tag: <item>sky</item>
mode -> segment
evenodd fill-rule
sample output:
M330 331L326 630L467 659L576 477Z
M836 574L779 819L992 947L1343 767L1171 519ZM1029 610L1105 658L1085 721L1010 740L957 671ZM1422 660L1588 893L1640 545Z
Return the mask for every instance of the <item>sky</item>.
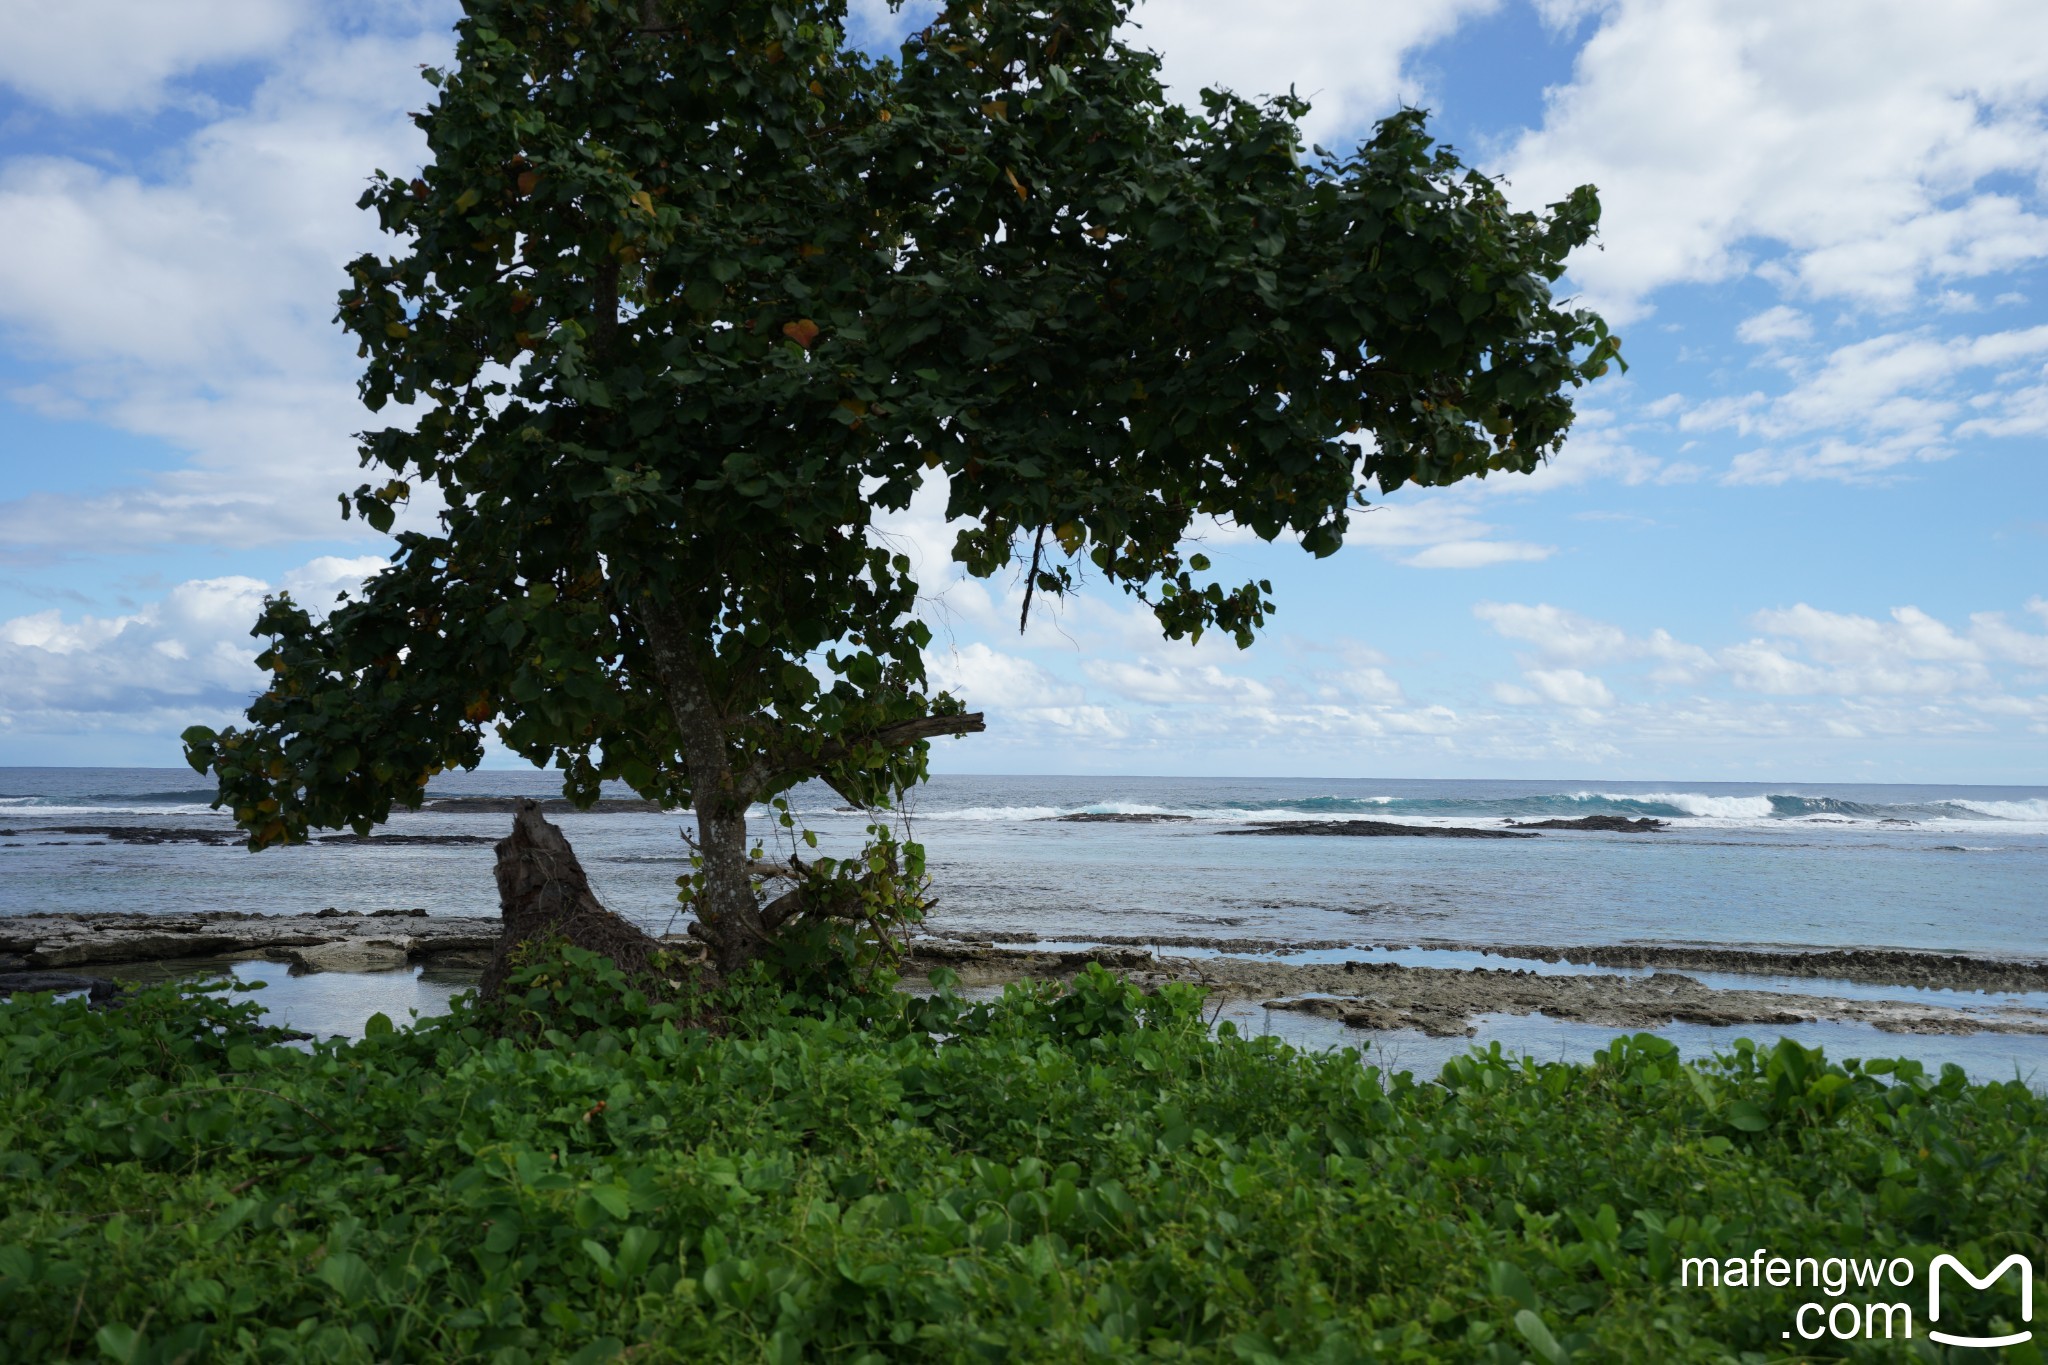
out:
M1433 131L1535 209L1590 181L1606 205L1600 240L1574 258L1565 288L1622 333L1629 372L1585 390L1568 448L1540 472L1380 498L1331 559L1216 533L1203 547L1220 568L1272 579L1280 611L1254 647L1162 642L1148 613L1099 584L1018 626L1018 582L962 580L947 564L942 487L930 486L882 532L918 559L934 626L931 673L990 717L987 733L937 746L935 769L960 772L2044 783L2048 766L2048 5L2010 0L1150 0L1133 21L1180 99L1208 86L1310 97L1310 139L1341 150L1404 104L1431 110ZM380 243L355 201L373 168L410 172L424 149L406 114L429 100L418 70L450 54L453 5L392 0L77 0L0 12L0 765L176 765L186 724L226 725L259 685L248 629L268 591L327 602L381 564L389 543L340 516L335 494L356 484L357 360L330 318L344 260ZM919 13L856 0L853 36L879 51Z

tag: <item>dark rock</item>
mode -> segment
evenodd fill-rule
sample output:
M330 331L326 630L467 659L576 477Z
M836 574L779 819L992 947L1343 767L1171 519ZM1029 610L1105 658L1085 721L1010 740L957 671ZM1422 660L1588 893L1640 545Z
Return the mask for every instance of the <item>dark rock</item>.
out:
M1510 822L1509 828L1535 830L1576 830L1633 833L1652 832L1668 828L1668 821L1647 817L1633 819L1614 815L1591 815L1572 819L1551 819L1539 821Z
M67 993L84 991L92 1005L103 1006L117 999L126 989L121 984L102 978L66 972L8 972L0 975L0 995L44 992Z
M1234 835L1281 835L1498 839L1530 839L1540 835L1511 830L1411 825L1371 820L1344 820L1340 821L1254 821L1249 828L1224 830L1219 832Z
M246 836L237 831L199 828L108 825L69 825L65 826L45 826L22 833L51 834L85 837L126 844L155 845L174 843L194 843L212 846L238 845L245 842Z
M1191 821L1193 817L1175 814L1127 813L1097 813L1083 812L1044 818L1051 821L1071 823L1106 823L1129 824L1180 823Z

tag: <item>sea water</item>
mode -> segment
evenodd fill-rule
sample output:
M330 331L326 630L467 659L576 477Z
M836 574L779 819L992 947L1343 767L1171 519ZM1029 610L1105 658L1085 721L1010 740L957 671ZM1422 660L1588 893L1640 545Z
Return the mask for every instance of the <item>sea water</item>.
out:
M936 776L896 814L928 849L936 902L928 928L957 936L1024 935L1051 941L1238 939L1329 947L1684 944L1777 948L1893 948L2035 959L2048 947L2048 788L1890 785ZM184 769L0 769L0 865L0 913L229 910L268 913L420 907L447 916L495 913L491 842L509 827L504 812L399 812L387 833L468 837L464 844L320 842L253 855L233 846L125 843L58 831L66 825L228 829L202 781ZM680 927L675 879L686 870L686 813L558 814L607 905L656 932ZM1550 831L1529 839L1307 837L1232 833L1258 823L1360 818L1420 826L1502 829L1510 822L1604 814L1666 820L1656 834ZM1876 1034L1864 1052L1919 1052L1997 1072L2048 1060L2048 1039L1979 1036L1921 1041ZM869 818L815 784L791 795L823 852L851 851ZM558 795L552 775L528 770L450 774L433 782L428 797ZM1568 1055L1608 1032L1527 1020L1494 1030L1549 1041ZM1142 823L1062 821L1076 814L1186 817ZM780 834L759 810L754 831L771 853ZM1294 1025L1306 1042L1341 1038L1320 1023Z

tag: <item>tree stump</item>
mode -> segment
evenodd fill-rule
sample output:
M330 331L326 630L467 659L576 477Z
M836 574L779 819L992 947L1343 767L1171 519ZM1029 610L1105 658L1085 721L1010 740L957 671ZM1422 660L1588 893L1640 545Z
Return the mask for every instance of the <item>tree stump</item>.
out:
M664 949L660 942L600 904L590 887L588 879L563 832L541 815L538 802L523 799L516 808L512 834L496 845L496 877L501 899L502 928L498 942L479 986L484 1000L496 1000L503 990L517 949L524 943L553 938L609 958L631 979L653 979L655 955Z

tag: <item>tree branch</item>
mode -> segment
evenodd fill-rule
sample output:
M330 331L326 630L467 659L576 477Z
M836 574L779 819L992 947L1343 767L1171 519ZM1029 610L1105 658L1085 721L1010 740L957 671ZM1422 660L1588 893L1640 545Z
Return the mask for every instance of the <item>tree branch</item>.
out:
M947 715L929 715L884 726L867 734L830 741L813 754L784 750L762 755L735 779L735 789L751 802L788 775L813 776L849 756L854 750L871 744L891 749L941 736L983 732L986 728L984 713L972 712Z
M1041 525L1037 528L1020 618L1019 629L1020 636L1025 633L1039 569L1046 527Z

